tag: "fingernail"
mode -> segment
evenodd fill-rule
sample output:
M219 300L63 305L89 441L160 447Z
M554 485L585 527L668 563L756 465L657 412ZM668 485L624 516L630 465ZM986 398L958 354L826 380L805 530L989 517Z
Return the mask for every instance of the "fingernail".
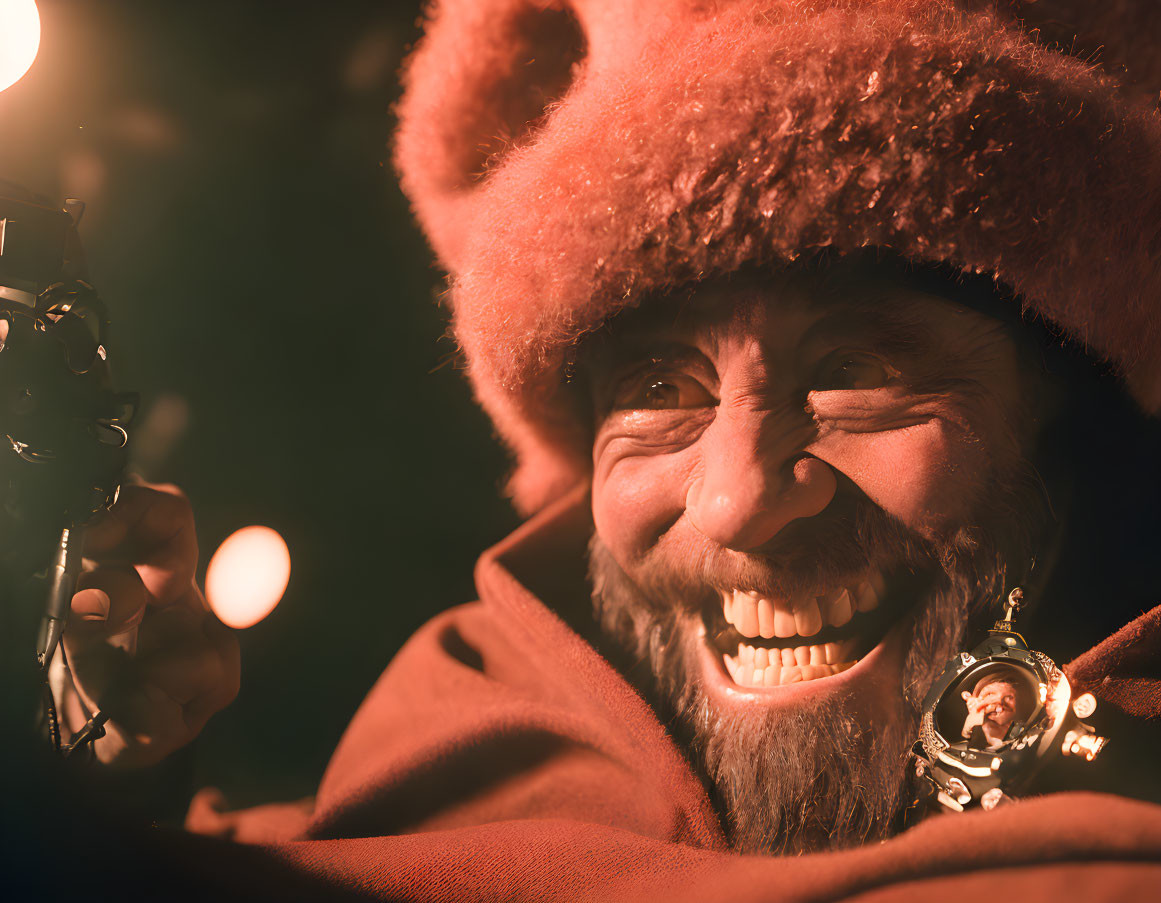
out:
M110 612L111 604L109 596L103 591L95 589L87 589L76 594L73 599L72 605L74 613L79 616L82 621L91 622L102 622L107 620Z

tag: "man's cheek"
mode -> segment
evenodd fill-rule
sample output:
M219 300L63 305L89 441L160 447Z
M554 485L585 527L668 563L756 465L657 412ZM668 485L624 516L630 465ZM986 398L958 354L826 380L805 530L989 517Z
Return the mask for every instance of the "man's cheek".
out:
M596 462L593 490L593 516L597 533L622 564L640 558L680 516L684 508L686 492L693 466L693 455L679 454L634 455Z
M987 464L984 450L961 429L938 418L900 429L871 432L844 432L837 430L825 434L807 450L845 475L878 506L915 531L929 538L943 533L968 514L981 485Z

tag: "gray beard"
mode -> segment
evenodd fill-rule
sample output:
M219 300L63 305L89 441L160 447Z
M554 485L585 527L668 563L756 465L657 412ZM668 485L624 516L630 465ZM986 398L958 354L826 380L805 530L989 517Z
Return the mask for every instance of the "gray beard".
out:
M630 677L647 667L635 680L686 749L708 785L734 849L751 853L796 853L848 847L891 835L912 795L909 784L908 754L916 738L923 696L954 651L959 649L970 619L998 597L1004 587L1003 568L995 548L980 541L978 532L964 530L936 550L909 539L898 543L898 559L934 572L934 582L916 615L898 699L863 700L833 695L789 713L757 719L750 713L723 712L704 692L699 676L693 673L699 613L689 604L672 604L674 585L691 574L654 578L647 592L625 573L598 537L591 542L589 563L595 613L604 634L631 658L623 664Z

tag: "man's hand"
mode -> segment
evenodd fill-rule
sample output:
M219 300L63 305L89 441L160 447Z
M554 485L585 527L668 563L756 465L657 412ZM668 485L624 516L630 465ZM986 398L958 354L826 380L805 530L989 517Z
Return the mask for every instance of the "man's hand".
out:
M994 715L1002 709L1002 691L994 688L987 688L981 693L976 702L976 707L977 711L981 711L986 716Z
M107 712L106 736L95 743L99 761L125 767L150 766L197 736L211 715L226 706L237 694L240 677L239 646L231 631L214 617L194 579L198 552L192 511L184 495L174 486L125 485L115 506L89 527L85 541L85 568L72 601L72 615L64 640L69 663L84 705ZM63 712L73 730L85 722L73 699L73 710Z
M967 715L961 732L964 739L970 739L973 729L983 723L985 715L984 708L979 699L965 690L961 695L965 702L967 710Z

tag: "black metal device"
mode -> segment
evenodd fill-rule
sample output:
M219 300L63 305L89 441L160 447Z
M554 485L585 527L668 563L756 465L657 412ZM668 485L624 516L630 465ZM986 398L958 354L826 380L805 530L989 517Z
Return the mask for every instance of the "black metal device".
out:
M72 199L59 209L22 197L0 197L0 579L6 587L19 587L23 597L38 593L44 604L35 654L45 693L44 727L54 747L66 755L101 736L102 714L89 712L89 721L73 738L62 738L50 676L55 662L68 675L61 642L81 568L85 526L115 501L127 462L128 426L137 407L136 395L113 390L108 362L108 314L94 289L84 278L84 264L76 228L85 207Z

